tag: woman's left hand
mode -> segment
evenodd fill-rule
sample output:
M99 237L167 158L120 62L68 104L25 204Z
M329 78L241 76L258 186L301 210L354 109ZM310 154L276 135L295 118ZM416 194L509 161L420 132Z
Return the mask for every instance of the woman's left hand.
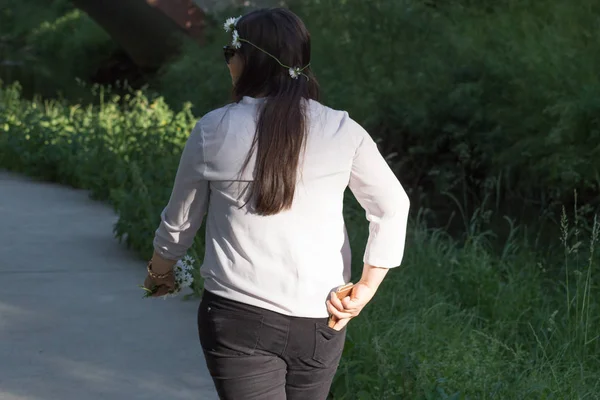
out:
M150 297L158 297L163 296L167 294L174 289L175 285L175 281L174 274L172 273L166 277L161 279L155 279L148 275L146 277L144 282L143 287L150 292L151 292Z
M350 296L348 296L341 300L337 298L335 292L330 293L330 298L327 302L328 311L338 320L350 319L356 317L374 296L376 291L364 282L358 282L353 288Z

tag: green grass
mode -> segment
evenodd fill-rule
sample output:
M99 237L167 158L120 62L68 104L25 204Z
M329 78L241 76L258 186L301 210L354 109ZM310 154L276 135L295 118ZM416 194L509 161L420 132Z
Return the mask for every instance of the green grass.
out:
M596 70L600 60L600 38L597 28L600 4L594 0L551 0L542 3L530 0L473 1L469 0L325 0L291 1L287 4L304 19L313 37L313 66L324 90L326 104L348 111L380 139L396 170L422 206L435 209L438 226L444 224L447 216L438 211L448 200L431 194L449 192L460 198L464 207L474 211L485 196L491 197L509 215L543 209L552 211L559 219L560 205L571 200L574 188L589 205L598 206L600 102L597 95L600 83ZM63 0L46 7L38 0L9 0L0 15L0 79L21 81L26 93L53 95L58 92L70 98L80 98L84 92L75 82L75 77L85 79L118 48L92 20ZM207 17L206 46L200 49L189 43L178 61L168 64L150 86L164 96L172 107L179 108L183 102L192 102L197 116L227 100L228 81L220 49L229 40L221 27L224 16L232 15L232 11Z
M406 255L402 267L387 278L373 302L350 326L348 347L334 385L335 399L593 399L600 398L598 377L600 365L598 336L600 332L598 286L593 281L599 270L590 251L597 248L598 224L594 225L593 236L575 238L575 230L563 229L567 253L562 266L570 280L566 291L565 279L558 279L550 272L558 267L553 260L541 260L530 249L522 248L524 241L517 235L506 244L502 257L491 252L484 236L477 235L465 245L456 242L441 230L430 230L415 221L409 233ZM362 224L361 234L355 239L354 246L364 242L364 225L359 214L350 218L349 225L354 232ZM580 254L573 253L573 245L583 239L579 248Z
M397 171L422 205L439 211L449 201L435 193L451 192L472 212L487 195L510 215L520 213L524 203L539 209L551 209L558 220L561 204L571 201L574 188L589 204L598 205L598 141L600 105L597 95L600 83L597 67L600 63L600 38L596 23L600 17L600 4L594 0L551 0L544 2L525 0L506 0L495 2L455 0L378 0L372 1L313 0L288 2L306 23L313 39L312 65L323 88L325 102L335 108L346 110L381 140ZM229 12L211 17L207 31L207 45L201 49L190 46L179 60L167 66L153 86L174 106L190 100L199 115L222 101L229 84L220 49L229 40L220 25ZM438 3L436 9L425 4Z
M372 303L349 327L347 347L332 389L333 399L600 399L600 288L598 284L598 222L592 217L598 204L598 86L600 3L589 0L516 1L430 1L404 0L390 1L312 0L291 4L306 22L314 38L313 65L330 106L347 110L377 138L414 200L404 264L388 276ZM95 86L93 107L57 101L25 101L17 86L0 86L0 167L90 190L96 199L108 201L120 216L114 234L142 256L148 258L160 211L166 203L183 144L196 117L226 102L230 83L220 50L227 38L220 28L224 15L210 20L205 48L188 47L180 59L165 67L151 88L165 98L136 92L119 96ZM25 26L8 25L13 20L0 13L2 26L31 42L37 37L40 54L87 54L81 49L89 43L104 48L104 39L84 16L65 10L50 18L44 8L26 20L27 7L20 2L12 2ZM353 248L355 280L359 275L367 230L363 212L349 195L344 209ZM429 227L448 224L443 212L450 203L457 211L460 236ZM530 211L544 209L544 225L523 225L523 221L539 219ZM199 234L191 254L201 260L204 238ZM71 41L61 40L70 29L76 30Z
M345 353L332 389L333 399L595 399L599 395L600 349L598 334L600 330L596 258L598 224L592 225L591 236L584 233L581 216L563 214L562 234L554 243L564 245L564 259L543 259L527 243L516 227L500 252L493 250L483 210L465 224L469 227L465 239L458 242L442 231L426 228L422 214L414 213L409 230L405 259L401 268L391 272L373 301L359 317L350 324ZM97 87L98 105L82 107L59 102L32 102L21 99L18 86L0 87L0 166L32 175L90 190L95 198L108 201L120 216L114 230L117 236L144 257L151 255L153 233L159 221L159 213L167 201L182 147L195 119L188 106L177 112L171 110L161 98L148 98L138 91L122 98ZM363 212L349 195L344 209L354 253L354 279L360 276L360 262L368 231ZM198 235L191 254L200 260L203 252L203 235Z
M58 0L50 2L35 0L3 0L3 5L0 11L0 78L6 82L20 82L24 89L24 93L29 97L36 94L51 98L59 95L71 98L79 98L89 93L88 89L81 87L76 78L84 82L94 74L102 62L107 60L119 47L106 32L82 11L76 10L69 0Z

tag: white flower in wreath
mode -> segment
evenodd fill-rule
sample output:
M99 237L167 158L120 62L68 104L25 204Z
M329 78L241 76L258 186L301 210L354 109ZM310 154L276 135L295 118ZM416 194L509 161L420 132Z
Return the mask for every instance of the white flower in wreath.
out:
M237 24L237 23L241 17L241 16L236 18L234 17L232 17L228 18L224 24L224 28L226 32L234 31Z
M294 79L298 79L298 78L301 74L302 73L299 67L292 67L294 68L289 68L289 75Z
M241 46L242 45L240 39L239 34L237 30L234 30L233 33L232 44L231 42L233 48L239 49Z

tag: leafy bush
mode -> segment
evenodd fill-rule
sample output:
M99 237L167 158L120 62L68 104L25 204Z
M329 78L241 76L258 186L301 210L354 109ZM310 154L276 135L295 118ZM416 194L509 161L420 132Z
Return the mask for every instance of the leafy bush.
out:
M394 160L396 170L413 193L413 200L424 199L423 205L436 209L447 202L434 194L448 192L461 194L474 210L486 195L492 195L500 205L516 204L505 200L516 197L546 207L569 201L575 188L589 204L598 205L598 142L600 102L597 95L600 82L595 72L600 52L596 24L600 11L600 4L591 0L538 2L510 0L495 2L476 2L469 0L383 0L364 2L341 0L292 1L289 6L305 20L313 36L313 66L323 87L327 104L347 110L382 141L382 145ZM18 79L30 89L47 94L59 87L76 92L74 77L87 77L92 68L116 48L105 33L84 14L73 10L67 1L54 2L50 8L36 0L10 1L0 15L3 48L19 50L2 58L25 65L17 73L14 67L3 68L5 78ZM191 100L198 115L227 100L227 73L222 61L221 46L229 40L220 27L225 14L214 15L207 30L207 45L201 49L188 44L180 60L167 66L154 87L176 107Z
M19 81L28 95L35 94L53 97L59 94L73 98L89 93L87 89L82 89L76 82L76 77L86 81L95 71L101 62L107 59L118 47L106 32L84 13L74 8L68 0L48 2L36 0L7 0L0 13L0 79L10 82Z
M597 95L600 82L595 72L600 52L596 22L600 13L600 5L591 0L538 2L510 0L495 2L476 2L468 0L383 0L364 2L341 0L290 1L290 7L304 19L313 35L313 66L323 87L327 104L347 110L379 138L400 176L422 205L436 209L448 203L439 193L459 194L473 211L486 196L491 196L512 215L517 212L507 208L525 201L547 208L570 201L574 188L591 205L598 206L598 142L600 102ZM54 2L49 8L34 0L23 2L10 1L1 14L3 37L17 40L19 52L15 57L27 67L14 76L10 67L3 72L24 82L28 87L47 94L57 87L79 93L72 79L89 75L90 70L115 49L115 45L86 15L72 9L67 1ZM197 115L227 101L228 80L220 49L229 39L220 27L227 12L209 17L206 46L200 49L189 43L180 59L166 67L154 86L176 108L185 102L193 102Z
M510 204L532 203L546 208L571 201L574 188L590 204L598 206L598 192L600 112L600 80L596 72L600 59L600 34L596 27L600 12L600 3L590 0L556 0L545 2L506 0L499 2L397 0L359 1L335 0L293 1L290 6L307 24L313 39L313 67L324 90L325 102L333 107L347 110L373 134L381 139L383 147L393 160L398 174L413 192L413 201L425 192L424 205L438 210L448 203L439 193L450 192L468 202L469 209L477 209L484 197L490 196L514 216L518 210L508 208ZM202 113L210 105L221 103L227 73L219 51L229 38L221 29L222 15L216 15L209 27L208 44L201 49L189 49L179 61L167 66L156 87L173 104L191 100Z
M419 215L409 230L406 256L401 269L390 273L373 301L358 318L350 323L345 353L332 388L334 400L377 399L438 399L597 398L597 377L600 372L600 305L597 300L600 293L594 282L599 271L596 254L599 225L593 224L590 246L585 246L580 217L576 215L571 224L565 212L562 225L565 256L562 268L555 267L563 261L554 259L542 260L530 251L514 228L501 253L491 252L484 221L473 219L468 222L468 241L459 244L441 230L426 229ZM0 87L0 166L32 175L91 190L93 196L110 202L120 216L114 230L117 236L146 258L151 254L153 233L159 221L159 213L167 202L182 148L195 120L189 104L176 113L160 98L137 92L121 97L100 88L95 88L99 106L82 107L61 102L29 102L21 99L19 86ZM344 208L353 252L353 277L360 276L362 253L368 231L363 211L349 195ZM203 234L199 234L191 252L198 260L203 253ZM557 270L564 271L562 278L555 275Z
M195 120L188 104L179 112L172 111L161 98L148 98L139 91L122 97L108 93L103 88L96 88L100 106L70 106L61 102L29 102L21 100L19 86L15 85L0 90L0 126L3 132L0 138L0 165L45 179L51 180L90 190L95 199L110 200L121 217L116 227L117 236L127 241L128 245L146 256L151 249L153 232L157 225L160 211L168 199L170 187L178 164L180 152ZM152 182L152 189L147 187L148 182Z
M504 0L499 2L390 0L362 2L347 0L312 0L291 5L306 22L314 38L313 65L323 87L327 105L347 110L378 138L408 189L434 194L449 191L463 211L466 241L457 242L440 230L427 229L420 213L410 228L405 261L400 271L392 272L369 307L349 326L347 347L332 389L334 399L557 399L598 398L600 310L596 280L598 224L591 224L588 237L578 206L571 223L565 211L562 221L564 261L555 257L558 246L531 249L525 227L509 226L507 240L497 252L489 238L487 199L499 201L511 196L547 205L570 200L575 187L586 201L596 206L598 134L598 31L595 27L600 6L590 0L543 2ZM147 258L161 208L166 204L183 142L197 116L226 102L229 80L220 49L229 38L221 31L221 16L215 16L208 33L208 44L201 49L188 47L180 60L166 67L153 87L168 99L135 92L121 97L97 87L98 106L81 106L58 102L22 101L18 86L0 88L0 166L91 190L95 198L108 200L120 215L115 230L118 237ZM362 247L367 235L363 212L349 197L345 209L354 255L354 277L359 274ZM192 250L201 256L203 240L200 234ZM424 204L434 207L434 203L429 196ZM505 228L493 224L493 233Z

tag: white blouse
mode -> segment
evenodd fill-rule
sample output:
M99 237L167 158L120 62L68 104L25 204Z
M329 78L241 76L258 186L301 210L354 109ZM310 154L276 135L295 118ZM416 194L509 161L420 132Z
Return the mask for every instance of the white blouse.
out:
M406 193L368 133L345 112L332 109L312 100L308 101L307 113L309 126L305 151L301 158L294 200L291 209L272 216L260 216L255 213L245 190L253 179L254 157L244 172L239 175L254 138L259 107L267 99L244 97L241 101L212 111L199 120L185 145L175 180L170 200L161 215L162 220L155 234L154 248L164 258L174 260L182 258L190 247L205 215L207 219L205 256L201 269L205 289L217 295L291 316L320 318L329 316L325 304L331 290L350 281L351 252L342 212L345 188L349 187L366 212L366 218L371 222L363 262L377 267L390 268L400 266L404 250L409 204Z

